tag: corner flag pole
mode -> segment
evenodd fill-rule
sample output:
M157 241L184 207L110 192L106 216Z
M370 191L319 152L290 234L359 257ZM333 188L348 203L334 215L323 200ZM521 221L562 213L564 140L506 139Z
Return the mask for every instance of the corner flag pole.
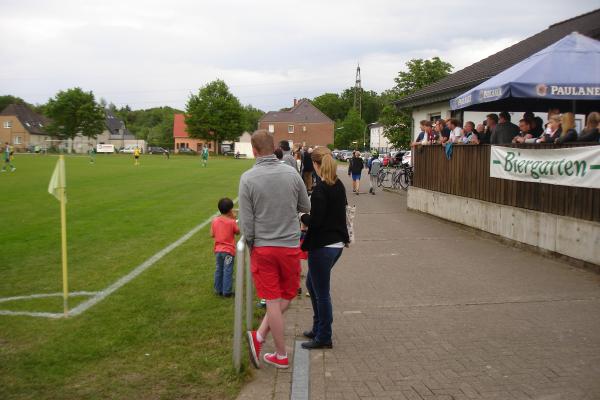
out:
M66 224L66 204L67 200L66 193L66 176L64 162L64 155L60 155L49 183L48 192L60 201L61 238L62 273L63 277L63 300L64 316L68 317L68 285L67 262L67 247Z
M63 286L63 304L64 314L66 318L68 315L68 284L67 261L67 247L66 224L66 202L65 189L64 187L60 189L61 191L60 201L61 215L61 230L62 264ZM60 157L62 158L65 156L61 155Z

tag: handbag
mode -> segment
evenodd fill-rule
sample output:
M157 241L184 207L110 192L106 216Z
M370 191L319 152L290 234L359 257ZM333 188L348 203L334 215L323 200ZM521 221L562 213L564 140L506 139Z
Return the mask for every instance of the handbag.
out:
M348 246L355 241L354 232L354 220L356 212L356 206L350 206L346 203L346 222L348 233L349 238L349 242L346 245L346 247L350 247Z

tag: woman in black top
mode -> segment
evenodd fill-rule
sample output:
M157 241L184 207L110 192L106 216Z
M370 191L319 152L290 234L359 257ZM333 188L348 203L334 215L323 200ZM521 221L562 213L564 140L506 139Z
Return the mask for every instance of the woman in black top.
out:
M575 130L575 122L573 113L568 112L561 115L561 135L555 139L555 144L560 144L564 143L577 141L578 136Z
M353 157L349 161L348 175L352 177L353 188L353 192L355 192L358 196L359 192L360 182L362 170L364 169L364 162L359 151L353 151Z
M309 228L302 244L302 249L308 252L308 272L306 280L306 285L311 299L313 310L313 325L311 330L303 332L311 341L302 343L303 348L309 349L332 348L332 323L333 319L330 286L331 270L341 255L344 247L349 241L349 237L346 222L346 206L347 202L345 188L336 175L337 164L333 159L330 150L324 147L319 147L312 152L311 157L316 173L320 176L321 180L314 188L311 198L311 213L301 215L301 222Z

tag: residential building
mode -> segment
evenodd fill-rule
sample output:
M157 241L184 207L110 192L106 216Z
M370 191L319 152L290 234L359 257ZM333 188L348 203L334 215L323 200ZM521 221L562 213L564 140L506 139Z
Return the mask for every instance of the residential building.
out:
M376 150L381 153L387 153L393 148L388 139L384 134L384 125L378 122L368 124L368 126L370 133L370 140L369 144L371 151Z
M394 102L398 108L412 108L412 125L413 139L419 134L419 120L434 120L440 118L456 117L464 121L470 120L478 122L482 121L487 113L467 111L459 111L452 113L450 109L449 101L512 66L561 39L567 35L575 31L598 40L600 36L600 9L551 25L547 29L497 53L475 63L411 94Z
M307 99L302 99L298 101L294 98L294 105L289 111L272 111L265 114L259 121L259 129L264 129L273 135L276 143L285 140L289 141L292 148L296 144L311 146L322 146L333 145L334 141L334 122L317 108Z
M9 104L0 114L0 142L2 147L6 141L11 144L17 152L22 152L26 150L28 146L37 146L41 149L50 148L52 138L43 129L50 121L44 116L35 112L25 104Z
M209 141L202 139L198 139L189 137L185 120L185 114L174 114L174 127L173 132L175 149L175 153L178 153L180 149L185 148L191 149L197 152L201 151L203 146L207 145L210 152L212 152L216 149L216 145L215 141Z

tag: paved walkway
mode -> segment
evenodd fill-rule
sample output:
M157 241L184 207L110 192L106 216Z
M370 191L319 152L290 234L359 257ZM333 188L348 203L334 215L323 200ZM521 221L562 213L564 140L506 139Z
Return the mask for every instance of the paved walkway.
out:
M347 249L333 271L332 292L334 311L334 349L310 352L310 399L492 399L587 400L600 399L600 275L571 267L565 263L505 245L454 224L406 210L406 194L379 193L375 196L349 194L349 201L357 205L357 243ZM266 366L255 374L255 380L246 386L238 399L289 399L292 371L277 371ZM305 328L310 327L311 311L309 298L301 297L287 316L289 353Z

